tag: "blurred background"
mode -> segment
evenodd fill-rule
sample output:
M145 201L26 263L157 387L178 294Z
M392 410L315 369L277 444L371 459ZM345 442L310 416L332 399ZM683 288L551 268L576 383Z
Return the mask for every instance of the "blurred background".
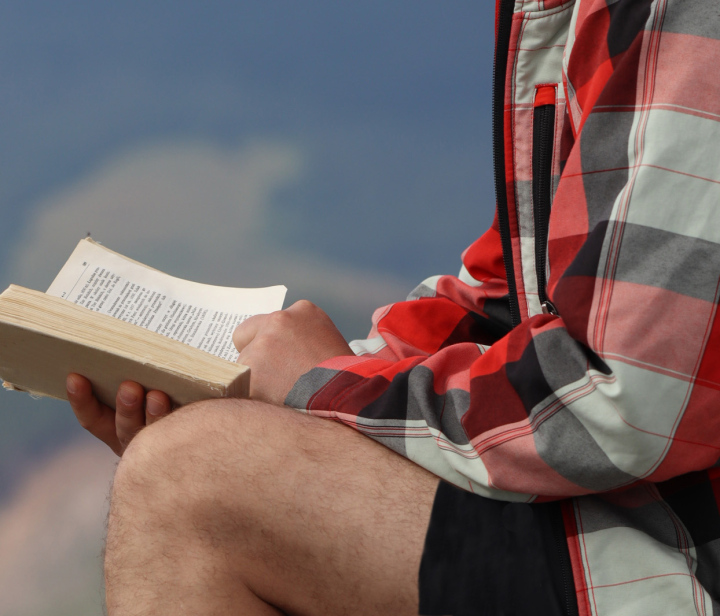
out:
M88 234L115 250L179 277L230 286L288 285L288 303L305 296L328 310L348 339L365 336L373 308L403 298L414 285L429 275L458 272L460 251L488 227L493 215L490 102L494 14L492 3L461 0L366 0L349 4L332 0L195 1L108 3L92 1L6 0L0 8L0 289L13 282L44 291L77 242ZM80 616L102 614L101 554L108 489L115 463L113 454L80 430L66 404L0 390L0 616Z

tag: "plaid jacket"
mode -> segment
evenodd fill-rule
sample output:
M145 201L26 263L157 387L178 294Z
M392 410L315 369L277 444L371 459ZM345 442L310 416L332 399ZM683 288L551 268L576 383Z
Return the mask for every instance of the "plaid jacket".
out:
M357 356L331 359L302 377L288 397L288 404L347 424L380 441L448 481L488 497L512 501L561 500L580 614L720 614L720 319L717 314L720 273L720 4L709 0L497 0L494 105L494 142L498 211L494 226L464 252L459 277L439 276L424 281L406 301L376 310L369 339L352 343Z

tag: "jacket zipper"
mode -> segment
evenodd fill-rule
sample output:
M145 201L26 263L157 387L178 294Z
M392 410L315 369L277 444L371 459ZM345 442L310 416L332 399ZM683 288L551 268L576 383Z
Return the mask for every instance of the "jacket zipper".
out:
M508 290L509 311L513 328L521 323L514 268L509 220L505 171L504 114L504 103L506 74L514 4L514 0L499 0L494 63L493 68L493 100L492 115L494 176L498 219Z
M555 125L555 92L553 86L538 87L533 114L532 188L535 235L535 256L538 296L544 312L557 314L555 307L548 299L547 292L546 257L547 253L548 231L552 197L552 162Z
M498 0L498 6L495 53L493 69L493 101L492 118L494 175L498 220L508 287L508 301L512 327L516 327L521 322L514 268L509 221L506 180L505 175L504 109L505 84L514 4L514 0ZM539 105L540 112L535 114L533 130L533 193L536 233L535 247L538 288L544 311L558 312L547 298L546 287L546 251L551 199L552 161L555 105ZM571 566L567 546L562 543L565 539L565 529L558 505L553 519L555 543L561 563L564 598L564 609L566 616L577 616L578 612L576 604L571 596L568 576ZM536 159L539 168L536 173Z
M553 508L550 516L553 537L562 574L563 595L564 603L563 607L566 616L578 616L579 612L578 604L575 594L575 586L571 576L572 568L566 540L566 535L562 512L562 505L558 502L552 504Z

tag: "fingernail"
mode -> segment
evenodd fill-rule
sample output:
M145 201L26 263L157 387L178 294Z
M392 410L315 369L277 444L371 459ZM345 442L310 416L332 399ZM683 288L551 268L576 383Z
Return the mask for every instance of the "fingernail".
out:
M146 399L146 412L153 416L161 416L164 412L164 405L153 397L149 395Z
M71 376L73 375L68 375L66 379L66 386L68 393L69 393L73 395L76 393L77 389L75 379Z
M132 388L124 387L120 387L118 394L118 396L121 402L126 405L132 405L134 404L139 400Z

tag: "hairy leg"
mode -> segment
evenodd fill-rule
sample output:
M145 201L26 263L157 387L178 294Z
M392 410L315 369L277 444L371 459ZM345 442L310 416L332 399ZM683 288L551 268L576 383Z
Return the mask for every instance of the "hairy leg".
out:
M224 400L193 404L144 429L131 443L119 465L113 489L106 553L107 605L111 616L158 614L193 614L390 615L417 614L417 573L437 480L432 475L382 446L340 424L303 415L291 410L248 401Z

